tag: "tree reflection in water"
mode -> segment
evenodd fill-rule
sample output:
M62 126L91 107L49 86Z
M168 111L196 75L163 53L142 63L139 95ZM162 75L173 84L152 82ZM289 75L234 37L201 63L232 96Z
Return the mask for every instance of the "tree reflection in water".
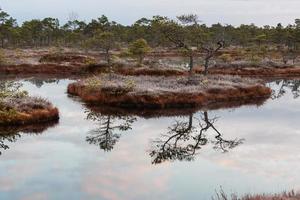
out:
M30 78L32 79L28 79L27 81L34 85L38 88L40 88L45 84L54 83L58 84L59 83L59 79L47 79L39 78L41 79L35 78Z
M228 140L224 139L221 133L217 129L214 124L218 118L208 118L208 112L203 112L201 118L195 118L191 115L190 114L188 122L184 121L176 121L173 125L169 127L168 133L161 135L161 137L153 141L153 146L150 152L150 156L153 158L152 163L157 165L166 161L172 161L176 160L183 161L192 161L198 153L201 148L209 143L213 144L213 149L220 150L225 153L239 145L243 143L244 139L240 139ZM215 133L214 137L210 142L206 134L210 129ZM198 121L197 126L193 126L193 120L195 119Z
M98 127L96 129L92 130L89 132L87 138L86 136L86 141L90 144L98 145L102 150L107 151L111 151L119 140L121 136L121 132L127 131L131 129L132 124L137 120L135 117L125 116L101 115L103 114L97 112L91 111L87 111L87 119L92 121L96 121L98 123Z
M13 143L17 141L21 136L20 134L16 133L7 133L3 134L1 131L0 136L0 155L2 155L2 150L6 150L9 149L8 143Z
M13 143L15 142L22 137L22 134L30 134L37 135L41 134L49 128L55 126L58 122L59 121L54 121L52 122L44 123L32 125L15 126L11 127L10 126L4 127L0 127L0 155L2 155L2 151L5 150L9 149L9 143Z
M278 81L275 81L276 85L280 86L281 87L277 90L273 90L272 99L277 99L282 97L286 94L288 90L290 90L292 94L295 99L299 97L300 95L300 80L282 80Z

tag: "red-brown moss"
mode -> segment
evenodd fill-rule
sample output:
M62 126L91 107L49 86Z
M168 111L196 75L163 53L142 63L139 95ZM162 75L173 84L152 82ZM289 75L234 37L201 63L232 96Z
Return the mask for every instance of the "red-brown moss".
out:
M44 55L40 58L39 62L44 63L65 63L82 64L94 63L96 62L95 58L88 56L79 54L61 53L53 53L51 54Z
M88 66L82 65L71 65L51 64L21 64L19 65L9 65L1 66L0 69L0 74L13 75L26 75L35 74L60 75L69 75L82 74L87 72L88 68Z

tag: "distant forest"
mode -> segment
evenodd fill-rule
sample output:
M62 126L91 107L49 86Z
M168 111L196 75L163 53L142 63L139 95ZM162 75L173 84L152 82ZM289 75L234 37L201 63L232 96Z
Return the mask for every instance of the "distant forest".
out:
M208 26L201 22L197 15L192 14L179 16L174 20L163 16L154 16L150 19L142 18L131 25L126 26L110 20L104 15L87 23L78 19L78 16L74 13L70 15L69 20L66 24L61 24L58 19L53 18L35 19L18 24L16 19L10 16L7 12L0 10L0 47L5 48L26 48L56 46L88 48L91 40L96 38L103 33L120 46L127 46L132 42L142 38L145 39L152 48L163 47L184 47L185 45L191 47L198 47L204 44L212 43L216 45L218 41L223 41L226 46L234 46L247 47L255 45L260 47L272 45L277 48L283 48L296 51L299 47L300 41L300 19L296 19L291 25L284 26L280 23L276 26L269 26L259 27L254 24L246 25L243 24L237 27L230 25L215 24Z

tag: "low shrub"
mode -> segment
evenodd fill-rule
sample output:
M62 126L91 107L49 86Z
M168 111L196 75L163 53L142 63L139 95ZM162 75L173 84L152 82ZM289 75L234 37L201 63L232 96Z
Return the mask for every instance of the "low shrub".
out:
M91 77L93 78L90 78L85 81L86 85L89 90L95 90L100 88L101 86L101 81L100 79L96 77Z
M130 79L129 79L125 81L125 87L128 91L132 91L136 86L136 84L134 80Z
M223 55L219 56L219 58L222 62L227 63L229 63L233 61L233 59L230 54L221 54Z
M5 59L5 55L3 51L4 50L0 50L0 66L6 64L7 62L6 57Z

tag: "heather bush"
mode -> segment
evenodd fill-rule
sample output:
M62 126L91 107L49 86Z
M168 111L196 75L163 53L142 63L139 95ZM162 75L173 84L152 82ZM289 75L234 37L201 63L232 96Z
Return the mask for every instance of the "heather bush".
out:
M230 54L223 54L218 58L221 59L222 62L226 63L230 63L233 59Z
M84 64L89 65L95 65L96 64L96 60L91 58L87 57L85 60Z
M250 60L251 64L253 65L257 65L261 62L261 58L260 57L255 55L256 56L251 57Z
M20 98L25 97L29 94L25 91L21 90L20 89L22 85L23 84L13 82L11 81L7 81L3 82L0 82L0 101L6 98L10 97L15 98Z
M0 110L0 125L1 123L2 122L9 122L13 120L17 115L17 110L12 108L5 110Z
M23 57L24 55L23 56L23 51L21 49L17 48L18 49L15 49L14 53L15 57L19 59Z
M7 61L6 60L5 55L3 51L4 50L0 50L0 65L2 65L6 64Z
M82 85L83 83L89 89L100 90L104 92L108 92L110 90L127 92L132 92L147 91L149 92L154 90L162 92L164 91L177 92L197 92L201 89L209 87L228 87L241 86L251 84L256 84L258 80L254 79L243 78L231 76L224 76L212 75L208 78L200 75L194 75L193 80L193 84L190 84L188 77L174 77L154 76L129 76L113 75L110 81L108 75L102 75L100 76L95 76L92 78L83 81ZM116 90L113 88L117 88Z
M88 89L90 90L94 90L100 88L101 86L101 80L95 76L91 78L90 78L85 81L86 84Z
M125 88L126 86L127 90L131 90L129 91L133 90L136 85L135 81L131 79L129 79L125 81Z
M42 98L38 97L29 97L27 91L22 90L20 89L22 85L22 84L10 81L5 81L7 82L0 82L0 107L1 115L3 118L6 114L8 115L12 115L15 111L22 112L27 112L32 110L33 109L46 109L52 106L48 101Z
M33 109L46 109L50 107L51 107L51 103L50 103L45 99L38 97L34 97L24 96L26 97L18 98L7 98L3 100L4 105L8 108L14 109L20 112L27 112L32 110Z

